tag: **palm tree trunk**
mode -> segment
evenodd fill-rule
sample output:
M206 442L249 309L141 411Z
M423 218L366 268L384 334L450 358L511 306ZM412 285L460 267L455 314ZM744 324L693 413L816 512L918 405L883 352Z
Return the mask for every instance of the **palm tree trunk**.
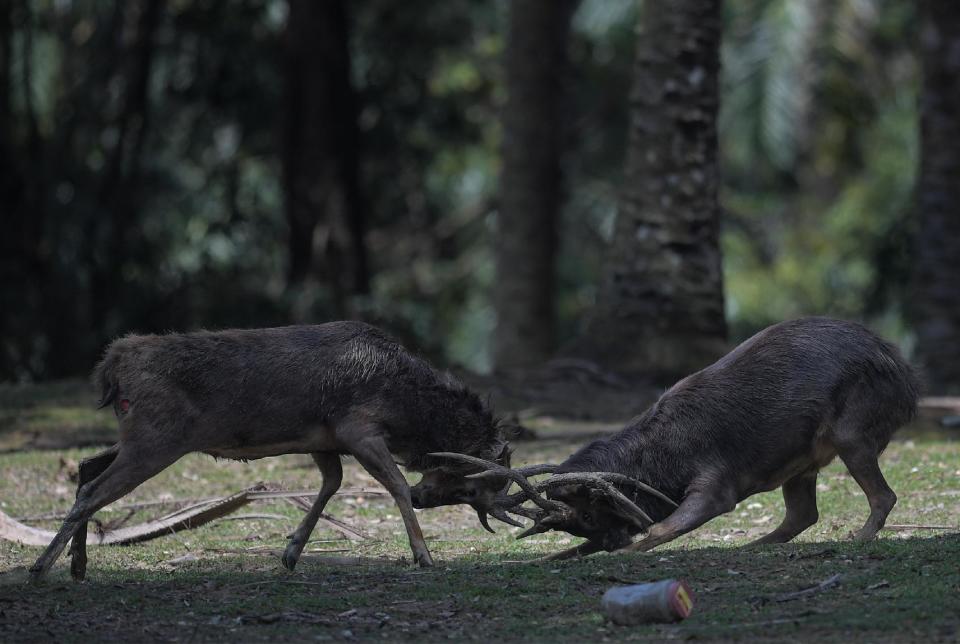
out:
M501 194L496 243L497 283L495 289L497 320L494 348L494 361L497 369L540 364L553 353L555 338L555 260L557 244L557 221L562 199L561 157L564 137L564 119L562 83L567 65L567 45L571 15L577 3L572 0L514 0L510 5L510 25L506 55L507 102L502 117L504 131Z
M721 0L644 0L631 95L629 141L621 199L605 274L599 289L597 306L584 334L572 347L570 352L595 360L607 368L622 372L670 378L702 367L723 353L726 337L719 238L717 131L719 52L721 29Z
M350 76L349 29L345 3L341 0L289 0L285 67L286 87L283 140L283 161L285 206L289 230L288 284L296 286L320 273L333 294L334 306L341 315L346 312L346 295L369 292L369 268L364 238L366 230L365 203L360 186L358 139L355 98ZM314 256L316 248L321 251L319 259Z
M928 0L924 4L926 14L921 39L923 78L921 101L921 166L917 192L919 215L914 310L918 342L918 355L926 370L928 385L934 392L960 392L960 146L960 11L960 4L952 0Z

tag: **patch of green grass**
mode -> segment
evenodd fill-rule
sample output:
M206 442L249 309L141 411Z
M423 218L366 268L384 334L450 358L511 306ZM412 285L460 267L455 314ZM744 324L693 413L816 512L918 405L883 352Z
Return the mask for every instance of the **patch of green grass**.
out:
M34 385L0 384L0 452L28 449L56 449L70 446L108 444L114 442L116 433L115 420L110 409L96 410L96 393L88 382L77 379Z
M756 495L692 534L646 554L605 554L579 561L538 563L530 560L575 543L568 535L551 533L516 542L516 529L501 525L494 536L482 531L469 507L440 508L417 513L438 566L424 571L411 566L405 530L390 497L341 495L332 499L328 512L365 532L370 539L353 543L321 525L294 574L282 569L278 555L303 512L281 500L250 505L236 514L271 513L283 518L228 520L134 546L89 548L88 582L76 584L68 579L66 556L39 587L25 584L25 571L42 549L0 541L0 636L2 640L176 639L219 640L314 639L509 640L671 639L828 640L896 641L956 639L960 620L960 538L955 530L885 529L878 541L861 545L845 538L862 524L869 510L864 496L840 463L835 463L822 472L818 489L821 521L790 544L747 548L738 547L775 527L783 514L779 492ZM900 499L887 525L952 525L960 518L960 443L895 441L884 456L881 466ZM309 457L291 456L242 464L191 454L98 516L109 521L125 516L116 506L160 499L198 498L231 493L261 480L288 488L319 488L319 476ZM0 454L0 506L10 516L21 517L68 510L76 490L68 475L70 464L95 449ZM603 622L598 598L610 586L672 577L686 578L696 596L694 614L682 624L619 628ZM553 440L518 445L515 463L563 459L577 444ZM839 572L840 585L795 601L776 602L781 595L814 585ZM348 458L345 468L345 487L377 487L371 477ZM325 557L362 556L367 563L348 565ZM133 522L167 511L160 507L139 511ZM56 520L33 520L31 524L56 530Z

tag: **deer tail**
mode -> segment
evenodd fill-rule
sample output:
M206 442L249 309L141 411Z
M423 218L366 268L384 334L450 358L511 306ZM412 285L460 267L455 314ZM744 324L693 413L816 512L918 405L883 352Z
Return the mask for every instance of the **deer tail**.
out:
M97 408L100 409L112 404L116 399L119 389L119 378L117 372L120 360L120 353L112 346L106 353L103 359L96 367L93 374L93 378L94 386L98 388L102 394Z

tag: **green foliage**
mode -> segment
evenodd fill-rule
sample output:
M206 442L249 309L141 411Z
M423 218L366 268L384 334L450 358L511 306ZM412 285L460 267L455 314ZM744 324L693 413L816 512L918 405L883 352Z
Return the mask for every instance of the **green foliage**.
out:
M726 2L719 129L721 158L724 264L728 319L733 340L740 340L770 323L802 315L823 314L868 321L909 348L912 341L903 319L903 293L912 260L912 193L918 166L918 105L919 71L913 44L916 18L914 5L902 2L790 2L786 0L733 0ZM591 308L617 206L620 172L626 140L626 107L634 43L635 3L583 2L574 21L573 144L568 165L569 195L562 233L560 313L563 339L572 337Z
M912 6L888 2L795 3L776 0L760 1L728 2L728 26L724 48L724 85L720 131L725 181L722 199L728 217L723 237L728 315L735 335L742 336L775 321L806 314L824 314L871 321L906 342L902 322L901 293L910 265L910 205L918 161L917 62L908 37L914 30Z
M3 379L34 379L86 372L107 339L125 332L286 323L300 298L307 297L316 321L333 316L333 296L321 281L307 295L286 290L286 240L279 136L282 129L284 0L252 0L241 3L168 1L156 29L140 155L129 152L139 120L124 121L136 59L132 34L145 2L33 2L27 12L12 12L10 120L0 137L34 201L23 201L16 217L40 231L16 261L37 271L3 274L4 321L0 369ZM914 4L901 0L812 1L730 0L726 5L721 127L727 313L736 338L783 317L820 313L867 319L902 337L902 288L910 261L910 201L917 165L917 64L912 46L916 18ZM368 240L373 273L372 293L350 303L356 314L386 324L432 355L484 371L495 321L489 296L495 285L490 243L496 222L506 2L445 1L347 3L361 136L362 186L371 211ZM561 343L573 337L592 307L619 195L638 12L634 0L582 0L574 17L568 78L569 150L564 162L567 197L560 229L558 314Z

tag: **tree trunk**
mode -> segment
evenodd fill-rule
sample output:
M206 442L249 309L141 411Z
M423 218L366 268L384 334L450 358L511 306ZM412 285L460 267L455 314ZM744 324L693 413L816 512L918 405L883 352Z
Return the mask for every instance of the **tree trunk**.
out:
M543 362L553 353L555 338L555 259L557 243L557 221L562 199L561 157L564 135L564 119L562 83L567 66L566 52L571 15L576 5L574 0L514 0L510 5L510 25L505 61L508 99L502 118L504 131L500 205L496 245L497 282L495 288L497 323L494 361L497 368L528 366Z
M572 352L620 372L671 378L699 369L724 353L726 336L719 237L717 134L719 51L721 28L721 0L644 0L631 91L631 113L625 175L614 233L595 312L584 334L572 347Z
M928 0L924 4L926 13L921 39L923 78L921 101L921 162L918 190L919 224L913 310L918 338L917 355L925 368L929 388L935 392L960 392L960 147L960 4L953 0Z
M51 249L44 243L44 234L48 224L45 197L47 171L43 137L38 126L33 88L35 75L34 37L36 26L32 6L27 2L0 1L0 135L0 209L2 213L3 233L0 237L0 306L5 312L0 324L0 337L4 338L0 351L0 378L22 378L36 375L37 358L43 351L37 347L37 319L45 304L45 286L49 274ZM18 109L13 100L14 88L19 84L22 102Z
M24 189L20 169L17 160L19 156L15 139L16 127L13 116L12 95L14 87L13 39L14 29L14 11L13 0L0 0L0 199L5 215L5 233L0 240L0 247L4 251L0 258L0 265L7 271L7 264L14 255L24 251L20 246L23 241L18 231L21 224L20 205ZM25 61L21 64L28 65L30 61ZM6 277L6 272L1 274Z
M118 49L124 59L122 76L124 89L123 106L110 123L116 132L116 141L110 149L99 192L99 201L106 214L106 247L103 259L99 262L94 258L91 284L93 327L95 331L106 332L108 339L121 329L103 329L112 309L121 304L122 266L133 250L132 237L137 236L141 196L141 169L143 149L151 118L149 88L156 57L156 37L165 9L165 0L145 0L140 3L117 0L116 13L122 22L129 20L136 23L136 30L130 41ZM90 235L91 251L96 248L97 228L103 223L93 222L94 233Z
M288 283L296 287L320 271L331 289L336 307L343 313L347 293L365 293L369 291L369 273L365 242L365 206L359 179L359 161L355 98L351 82L347 16L343 0L289 0L285 69L286 85L283 159L285 206L289 228L289 251ZM323 253L318 262L313 256L317 246Z
M13 10L13 0L0 0L0 143L5 142L9 131L12 129L10 125L12 80L13 58L12 36L13 32L12 18Z

